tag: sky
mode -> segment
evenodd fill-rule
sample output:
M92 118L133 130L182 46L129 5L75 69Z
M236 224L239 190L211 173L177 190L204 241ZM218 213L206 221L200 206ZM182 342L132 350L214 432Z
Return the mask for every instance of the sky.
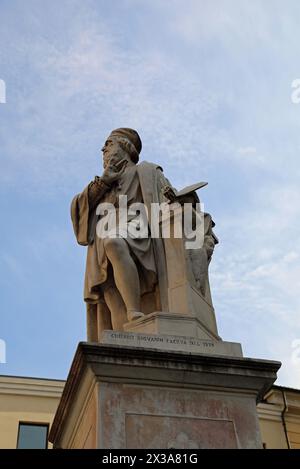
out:
M292 102L292 81L300 77L300 3L296 0L117 0L109 2L105 0L0 0L0 79L6 83L6 103L0 103L0 207L1 211L0 250L0 339L6 343L6 363L0 363L0 374L66 378L78 342L86 339L85 308L82 297L86 251L75 240L70 219L70 202L102 169L100 149L111 129L123 126L136 128L143 141L142 159L162 165L165 174L178 189L198 181L209 181L198 195L216 223L215 232L219 239L210 268L210 279L219 332L223 340L241 342L245 356L282 361L277 384L300 388L300 131L300 105Z

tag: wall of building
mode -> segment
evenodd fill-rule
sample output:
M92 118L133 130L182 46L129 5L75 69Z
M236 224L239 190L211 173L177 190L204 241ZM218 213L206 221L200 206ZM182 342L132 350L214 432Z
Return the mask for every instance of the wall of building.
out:
M267 449L277 449L275 448L285 449L289 448L294 449L300 449L300 390L277 386L273 386L269 392L265 396L264 401L257 406L261 430L262 439L265 444Z
M0 376L0 448L14 449L17 445L19 422L33 423L52 424L53 418L57 408L64 385L64 381Z
M262 440L266 449L274 449L278 448L282 449L286 449L288 448L283 426L281 419L277 419L271 418L266 417L259 412L259 419L261 432Z
M300 416L296 417L298 418L292 417L287 417L286 422L287 426L287 430L291 449L300 449Z

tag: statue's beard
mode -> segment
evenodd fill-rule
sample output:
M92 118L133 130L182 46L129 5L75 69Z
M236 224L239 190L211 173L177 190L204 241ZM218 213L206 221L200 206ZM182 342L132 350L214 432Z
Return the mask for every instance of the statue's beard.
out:
M109 164L116 164L125 158L123 152L116 152L114 153L108 157L107 156L103 162L103 166L105 170Z

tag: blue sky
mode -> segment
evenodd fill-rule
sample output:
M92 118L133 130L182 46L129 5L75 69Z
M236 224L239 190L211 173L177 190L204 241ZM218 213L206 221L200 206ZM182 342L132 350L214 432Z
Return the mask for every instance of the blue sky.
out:
M86 250L75 243L68 210L72 197L101 171L100 148L111 129L122 126L137 128L144 142L141 158L161 164L168 177L177 188L205 179L210 183L201 193L201 200L216 222L215 231L220 240L211 265L211 286L220 334L224 340L242 342L245 356L281 360L283 364L278 384L300 387L300 237L299 153L300 149L300 106L291 102L291 82L300 76L300 4L295 0L211 0L112 0L74 0L0 0L0 78L6 81L6 104L0 104L1 208L0 280L1 290L0 338L7 342L7 364L0 364L0 373L65 378L78 342L85 339L85 308L81 298Z

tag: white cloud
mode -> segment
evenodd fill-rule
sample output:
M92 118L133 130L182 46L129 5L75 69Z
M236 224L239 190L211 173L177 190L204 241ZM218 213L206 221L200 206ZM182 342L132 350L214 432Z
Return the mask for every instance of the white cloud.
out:
M296 187L256 188L255 199L256 204L234 219L226 220L219 220L216 230L220 238L220 246L216 251L212 266L212 282L216 311L222 326L221 334L226 341L231 333L235 340L242 341L247 355L255 356L260 353L266 358L279 360L284 363L279 374L281 384L299 387L299 364L292 363L292 341L300 336L300 276L299 253L300 249L299 224L295 223L300 217L300 194Z
M236 146L231 130L218 121L227 108L237 115L236 105L228 91L208 86L207 81L197 72L184 68L180 58L169 57L163 48L141 53L125 47L117 33L112 34L103 21L95 20L91 14L84 29L78 29L69 42L55 45L43 38L33 44L31 40L22 42L22 55L30 57L29 67L39 75L39 83L28 83L26 99L20 89L15 111L20 118L17 140L6 127L4 138L4 147L11 156L1 176L4 183L12 182L19 172L37 191L62 190L69 185L69 181L81 180L82 176L88 177L89 169L96 160L94 155L96 140L98 146L112 127L123 125L134 127L141 131L144 143L145 155L159 155L161 162L187 172L190 179L201 163L202 171L221 160L242 164L257 164L259 157L252 159L250 153L244 151L242 160L237 157Z
M247 147L242 147L238 148L238 153L241 155L253 155L257 153L257 151L256 147L252 146L245 146Z

